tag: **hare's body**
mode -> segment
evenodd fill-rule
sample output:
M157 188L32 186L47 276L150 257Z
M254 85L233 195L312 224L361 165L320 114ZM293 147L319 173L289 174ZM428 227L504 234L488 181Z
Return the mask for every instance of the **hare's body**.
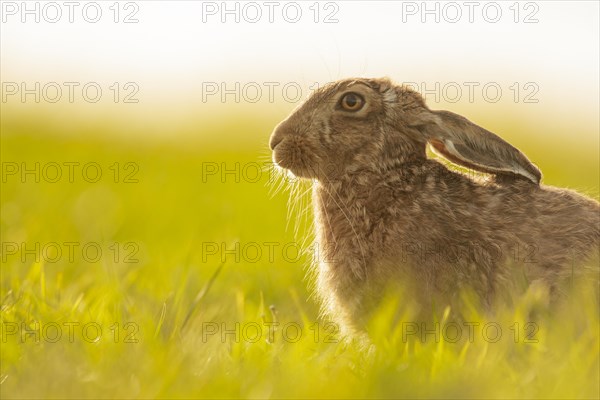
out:
M514 276L514 267L521 268L525 281L545 283L552 290L557 290L563 281L582 272L587 258L593 255L590 249L597 249L600 241L600 217L597 203L569 191L536 186L522 179L509 185L492 183L477 183L462 174L451 171L436 161L427 160L409 166L401 165L387 173L363 171L329 184L315 183L314 194L318 248L323 250L319 253L317 279L319 292L331 315L338 316L346 328L358 325L368 315L372 304L391 282L409 284L422 305L430 306L431 299L448 299L459 292L461 287L474 289L484 302L491 301L497 290L508 290Z
M435 298L449 299L463 287L470 287L486 302L515 282L514 270L523 282L540 282L559 293L562 279L582 273L587 259L598 255L600 243L600 207L598 203L570 191L540 186L541 173L520 151L492 133L455 114L430 110L418 93L384 79L347 79L321 88L275 129L270 141L274 161L297 176L314 180L314 199L318 248L318 291L328 311L346 328L360 325L386 289L399 283L410 288L424 307ZM427 143L438 153L457 164L495 176L485 183L453 171L426 156Z

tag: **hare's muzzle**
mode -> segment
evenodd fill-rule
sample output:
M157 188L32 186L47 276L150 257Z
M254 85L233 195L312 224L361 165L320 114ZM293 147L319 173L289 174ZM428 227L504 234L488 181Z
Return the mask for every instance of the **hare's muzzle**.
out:
M289 136L289 129L285 128L288 124L284 123L288 120L284 120L276 126L270 138L269 145L271 150L274 150L277 145L287 136Z
M277 135L275 131L271 136L269 142L269 146L271 150L274 150L275 148L283 139L282 135Z

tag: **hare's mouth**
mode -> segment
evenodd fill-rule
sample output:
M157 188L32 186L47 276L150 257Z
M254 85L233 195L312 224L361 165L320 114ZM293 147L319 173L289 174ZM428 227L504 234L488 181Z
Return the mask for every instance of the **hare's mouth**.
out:
M272 151L272 157L275 164L279 167L283 169L292 169L294 166L292 161L292 157L291 153L294 151L288 148L291 146L287 146L284 140L278 142L273 146Z
M301 144L294 140L285 140L278 141L273 147L272 157L273 161L278 167L288 171L297 177L306 178L313 178L314 172L311 174L311 160L310 153L307 153Z

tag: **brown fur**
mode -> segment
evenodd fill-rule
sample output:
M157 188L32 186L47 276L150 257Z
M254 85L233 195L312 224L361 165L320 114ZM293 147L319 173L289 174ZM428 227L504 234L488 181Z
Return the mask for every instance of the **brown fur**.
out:
M395 86L387 79L348 79L329 84L316 92L275 129L270 141L274 161L297 176L314 180L313 198L316 223L316 240L320 247L317 289L328 313L346 329L360 328L379 296L390 283L407 282L424 303L434 297L449 298L462 287L469 286L486 302L515 279L509 267L516 264L527 282L542 282L554 290L561 281L582 269L586 260L598 253L600 238L600 207L597 202L571 191L539 185L541 173L521 152L492 133L455 114L429 110L420 94L405 87ZM426 143L451 161L480 171L494 174L493 178L483 181L452 170L426 156ZM365 101L363 108L355 113L340 108L340 97L349 92L359 93Z

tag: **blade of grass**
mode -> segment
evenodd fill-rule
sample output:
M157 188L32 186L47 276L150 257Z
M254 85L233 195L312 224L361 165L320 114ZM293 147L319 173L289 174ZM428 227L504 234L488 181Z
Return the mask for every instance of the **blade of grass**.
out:
M220 273L225 264L223 261L217 268L211 277L205 285L200 291L197 295L192 304L185 318L181 328L182 333L188 322L193 314L212 286L217 277Z

